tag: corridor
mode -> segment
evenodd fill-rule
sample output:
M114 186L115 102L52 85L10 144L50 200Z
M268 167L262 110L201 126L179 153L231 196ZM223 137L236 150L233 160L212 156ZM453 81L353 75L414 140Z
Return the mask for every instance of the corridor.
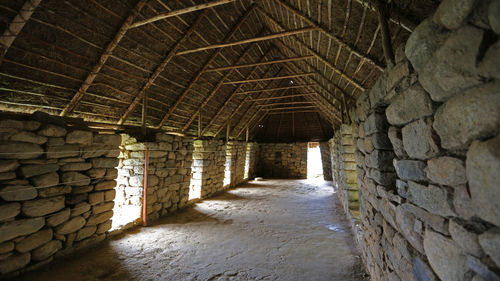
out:
M328 182L299 180L268 180L244 184L159 220L149 227L135 229L67 259L59 259L42 269L22 275L22 280L145 280L329 280L350 281L365 280L363 266L351 232L337 198Z

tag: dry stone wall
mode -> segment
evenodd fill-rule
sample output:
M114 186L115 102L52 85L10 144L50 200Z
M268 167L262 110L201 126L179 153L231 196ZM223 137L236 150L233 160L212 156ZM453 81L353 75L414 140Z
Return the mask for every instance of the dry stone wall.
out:
M121 149L119 171L120 175L118 180L119 204L126 208L131 205L138 207L143 205L144 170L145 168L145 152L148 148L148 176L147 205L147 215L148 221L156 219L180 208L185 207L188 201L189 190L189 186L191 178L191 168L193 156L193 140L189 138L184 138L163 133L156 133L154 142L139 142L134 138L124 134Z
M301 142L299 143L265 143L259 144L258 172L257 176L261 176L265 178L296 178L303 179L307 178L307 142Z
M105 239L110 228L114 203L117 172L120 135L100 134L84 127L70 126L60 119L41 115L35 115L40 121L21 119L4 119L0 121L0 278L19 274L21 271L32 270L52 261L55 255L61 255L85 246Z
M323 176L324 180L328 181L332 181L332 172L331 159L330 146L328 142L321 142L320 145L321 161L322 159Z
M230 177L229 184L232 187L236 186L244 181L245 164L246 150L246 143L244 142L231 141L227 143L226 148L225 174Z
M253 179L256 175L256 162L258 150L258 144L256 143L247 143L246 147L245 158L245 165L244 178L245 180L249 179Z
M411 35L403 49L397 50L396 65L384 73L371 90L365 92L357 101L356 109L350 113L352 118L358 125L356 158L360 190L363 257L373 280L441 280L445 281L500 280L500 135L500 102L498 21L499 1L460 1L444 0L433 16L420 24Z
M223 182L224 180L224 174L226 155L226 147L223 141L217 140L196 140L194 143L193 166L193 177L191 181L192 188L201 188L201 198L206 198L217 192L224 190Z

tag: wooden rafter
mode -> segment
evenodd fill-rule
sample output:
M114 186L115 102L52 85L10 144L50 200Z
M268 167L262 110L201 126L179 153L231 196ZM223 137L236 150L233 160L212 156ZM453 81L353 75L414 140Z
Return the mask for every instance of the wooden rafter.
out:
M207 50L224 48L257 42L268 40L285 37L303 33L310 32L317 30L317 27L306 27L308 28L303 28L295 30L285 31L277 33L247 39L231 42L216 44L211 45L183 51L177 52L177 55L184 55L198 52Z
M235 93L238 94L248 94L257 93L274 91L281 90L286 90L291 89L308 87L314 85L312 84L307 84L303 85L298 85L283 87L271 88L267 88L256 90L247 91Z
M207 69L206 72L213 71L221 71L233 69L238 68L242 68L258 66L266 65L271 64L275 64L288 62L304 60L313 58L315 57L311 55L309 56L305 56L289 58L284 59L272 60L255 63L243 64L239 65L227 66L223 67L211 68Z
M304 113L321 113L317 110L292 110L294 111L272 112L267 112L268 115L287 114ZM292 124L293 126L293 123Z
M223 49L217 49L203 66L192 79L189 84L184 90L174 104L164 116L157 127L161 128L166 121L175 110L178 106L183 100L187 94L198 80L203 73L216 58L220 54ZM232 28L230 32L226 35L223 41L225 42L229 41L232 37L239 29L246 19L248 19L251 14L256 7L255 5L251 6L246 12L237 22Z
M273 77L263 78L253 79L234 81L227 81L223 83L225 84L235 84L248 83L264 81L277 80L283 79L287 79L301 77L308 76L316 74L311 72L309 73L302 73L290 75L281 76L277 77Z
M23 5L16 16L14 18L7 26L4 32L0 37L0 65L9 48L15 40L38 6L42 0L27 0Z
M315 102L307 101L297 101L293 102L289 102L273 103L269 103L261 105L258 106L262 107L260 108L267 109L263 107L266 107L280 105L286 105L303 104L316 104Z
M299 39L295 37L289 37L295 42L303 49L309 52L324 64L338 74L348 81L353 85L363 91L366 89L357 82L352 79L329 62L318 53L314 50L304 43ZM270 21L274 26L280 30L285 30L285 28L280 24L270 15L264 11L260 8L257 8L260 14Z
M294 15L306 22L308 25L318 27L321 32L326 35L338 44L350 52L354 53L363 60L367 61L381 71L383 71L383 67L365 54L359 51L353 46L345 42L340 38L334 35L332 31L327 29L316 22L300 11L290 5L286 3L282 0L274 0L289 11Z
M118 124L123 124L129 115L135 108L143 97L148 89L154 82L165 68L174 56L176 52L199 26L201 23L202 19L206 16L207 12L202 12L188 30L183 36L174 46L168 53L150 76L147 81L136 96L133 101L127 109L119 120Z
M225 83L225 81L233 72L234 71L229 71L223 76L205 99L200 105L196 111L192 114L192 116L184 126L182 130L183 132L187 130L190 125L193 121L195 116L199 113L210 100L219 90ZM236 62L236 64L240 63L244 60L251 49L252 46L249 46L238 59Z
M209 123L202 132L202 135L212 126L215 121L232 99L232 98L236 96L236 94L243 86L243 84L240 84L231 94L226 100L215 115L214 116ZM259 68L259 66L255 66L251 71L246 77L247 78L248 78L252 77ZM265 76L271 68L270 66L266 72L265 72L263 76ZM265 58L267 55L267 53L262 56L261 60Z
M246 100L247 102L260 101L272 100L290 98L297 97L301 97L312 96L316 94L314 93L307 93L303 94L297 94L280 96L276 97L258 98L250 99Z
M288 106L284 107L272 108L266 109L268 108L263 108L262 110L266 111L270 111L287 110L303 109L318 108L318 106L295 106L297 107L291 106Z
M213 7L230 3L234 2L236 0L216 0L218 1L214 1L207 3L201 4L185 8L160 14L151 18L145 19L131 24L129 28L135 28L141 26L161 20L171 17L173 17L192 12Z
M90 86L93 82L102 68L109 58L114 50L118 45L125 35L126 32L131 24L145 4L146 0L140 0L123 23L113 39L107 46L103 53L101 55L97 63L93 68L84 81L72 99L61 112L59 116L65 116L73 111L81 100Z
M382 45L383 51L387 66L390 67L394 66L394 54L393 49L391 43L391 39L389 27L387 20L388 16L386 5L380 0L375 0L375 7L381 29L382 37Z
M415 29L416 25L416 24L411 22L403 16L400 12L393 9L392 11L391 9L391 13L393 16L389 18L390 21L400 26L404 29L411 33ZM356 0L356 2L357 2L363 6L375 12L377 10L371 2L371 0Z

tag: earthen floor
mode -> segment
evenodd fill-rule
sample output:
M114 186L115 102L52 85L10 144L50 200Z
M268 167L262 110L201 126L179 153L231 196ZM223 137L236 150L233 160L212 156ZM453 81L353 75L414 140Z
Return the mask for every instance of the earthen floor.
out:
M260 182L250 182L211 198L161 219L147 228L138 227L71 258L59 259L47 267L21 276L21 280L176 280L336 280L349 281L365 280L359 253L354 244L353 236L336 196L328 182L310 182L303 180L268 180Z

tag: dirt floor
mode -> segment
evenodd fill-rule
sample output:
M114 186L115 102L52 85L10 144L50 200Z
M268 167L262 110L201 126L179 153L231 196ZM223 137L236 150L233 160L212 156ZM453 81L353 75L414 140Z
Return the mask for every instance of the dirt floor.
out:
M358 251L355 247L352 234L336 196L326 181L309 182L304 180L267 180L245 184L161 219L149 227L134 229L71 259L57 260L46 268L23 275L20 280L176 280L327 280L352 281L365 280L364 273Z

